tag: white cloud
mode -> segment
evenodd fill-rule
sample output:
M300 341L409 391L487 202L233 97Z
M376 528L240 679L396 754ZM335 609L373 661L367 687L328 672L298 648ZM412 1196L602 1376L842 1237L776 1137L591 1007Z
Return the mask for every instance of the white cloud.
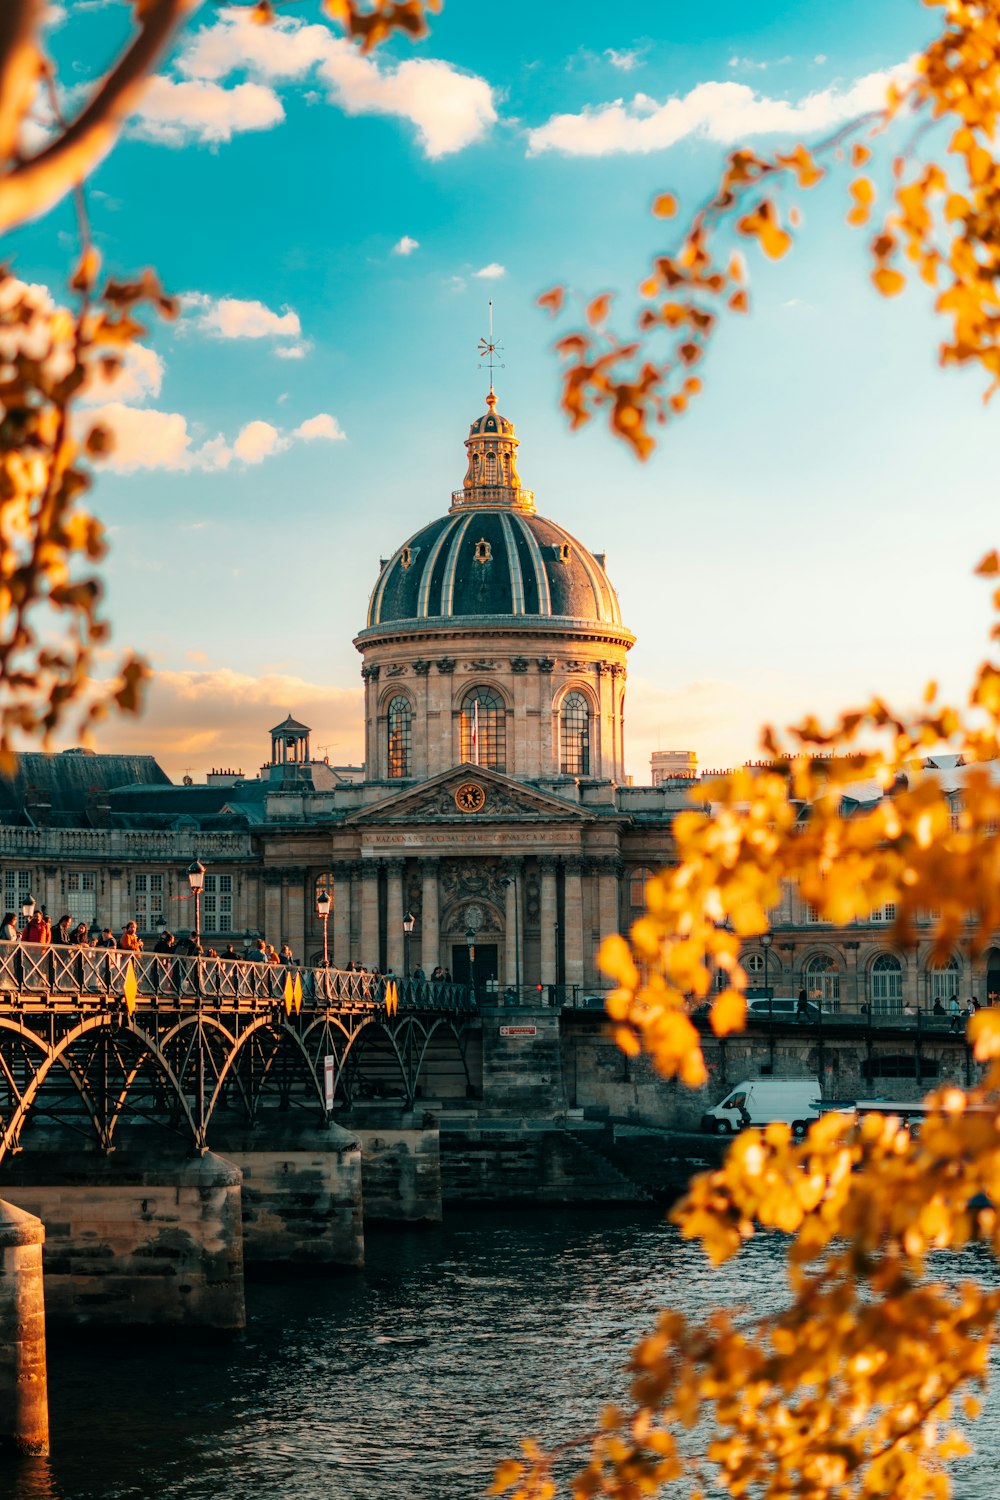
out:
M304 358L306 354L312 347L311 341L304 341L294 345L280 346L273 351L276 356L283 359L296 360Z
M248 465L257 464L267 457L287 447L288 442L271 423L258 419L246 424L239 433L233 445L233 451L236 457Z
M309 442L319 439L331 441L346 440L346 435L335 417L328 413L319 413L313 417L305 420L293 431L292 437Z
M258 300L247 300L230 297L214 298L204 293L190 292L182 295L182 304L196 315L195 327L227 339L276 337L281 338L298 338L302 332L298 314L286 307L279 314Z
M506 268L502 265L496 262L492 262L472 273L476 278L492 280L501 278L506 275Z
M140 344L131 344L125 349L118 372L108 376L102 373L99 363L92 366L81 392L82 399L89 404L104 402L131 402L144 400L149 396L155 397L160 394L165 366L160 356L152 349Z
M416 250L420 248L420 243L416 239L404 234L396 244L392 247L392 253L401 256L407 256L411 254Z
M483 78L461 72L446 62L431 58L411 59L391 68L361 54L354 45L336 36L324 26L282 18L266 28L255 25L244 15L230 13L195 35L177 65L195 87L219 88L219 81L238 71L272 82L300 80L315 72L325 85L329 97L348 115L377 114L402 118L414 125L426 156L436 158L458 151L482 138L497 120L492 88ZM281 107L271 88L264 91Z
M120 401L110 401L87 412L80 425L84 433L96 422L108 428L114 439L113 449L101 462L111 471L124 474L157 469L178 472L215 472L229 468L234 459L250 467L288 449L294 442L339 441L347 438L338 421L331 413L317 413L287 434L261 418L245 423L231 444L220 434L197 445L184 414L127 405Z
M227 142L237 133L271 129L285 119L283 105L273 90L257 82L242 82L230 88L203 79L177 80L159 74L151 79L133 115L132 132L144 138L170 146L183 146L192 141L207 143Z
M620 50L610 47L605 49L604 54L614 68L624 72L630 72L644 65L644 49L624 49Z
M112 401L88 413L85 426L89 428L95 422L109 429L114 439L113 449L103 463L117 473L132 473L141 469L187 470L201 466L198 455L193 448L186 418L182 414L129 406L119 401ZM217 467L217 463L211 462L206 466Z
M618 153L645 153L664 150L686 137L699 136L728 145L750 136L774 133L808 134L825 129L884 104L890 82L906 75L910 66L904 65L864 76L845 89L830 87L795 101L760 95L747 85L730 81L701 83L684 96L659 102L638 94L630 104L620 100L572 114L554 115L543 125L527 132L529 155L552 150L575 156L599 156Z

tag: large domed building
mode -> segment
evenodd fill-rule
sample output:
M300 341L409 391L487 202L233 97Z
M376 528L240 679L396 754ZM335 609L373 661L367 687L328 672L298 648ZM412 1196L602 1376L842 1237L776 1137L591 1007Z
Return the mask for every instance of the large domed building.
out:
M496 410L496 396L491 388L485 414L472 423L467 441L468 461L462 488L453 492L448 513L419 528L383 565L370 601L367 624L354 643L363 655L366 686L366 762L368 779L403 780L432 776L464 761L523 780L559 776L622 780L625 658L635 638L623 626L618 599L606 573L604 555L590 551L560 525L537 514L534 494L522 485L517 466L518 441L512 422Z

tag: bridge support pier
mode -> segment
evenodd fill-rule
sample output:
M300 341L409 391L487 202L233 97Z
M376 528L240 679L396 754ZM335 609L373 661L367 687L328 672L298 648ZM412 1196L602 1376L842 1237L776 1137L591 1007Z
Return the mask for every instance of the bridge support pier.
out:
M364 1264L361 1157L357 1137L336 1125L305 1127L296 1118L268 1112L254 1128L213 1124L212 1143L242 1174L243 1245L246 1263L291 1263L333 1267L358 1267Z
M2 1163L0 1185L6 1197L46 1225L43 1263L46 1318L52 1326L175 1327L235 1331L245 1327L242 1230L240 1206L241 1174L238 1167L212 1153L196 1157L165 1153L160 1136L144 1150L104 1154L33 1147Z
M42 1246L46 1235L41 1221L6 1202L0 1202L0 1456L48 1454L49 1442L44 1304L43 1296Z
M376 1223L420 1224L441 1222L443 1213L439 1129L422 1123L420 1114L388 1114L381 1120L377 1109L359 1111L362 1123L351 1125L360 1142L365 1221Z

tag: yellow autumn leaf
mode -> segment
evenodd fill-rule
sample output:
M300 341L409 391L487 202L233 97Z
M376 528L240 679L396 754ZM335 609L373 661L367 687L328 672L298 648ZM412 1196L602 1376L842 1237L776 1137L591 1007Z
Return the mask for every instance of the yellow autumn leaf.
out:
M710 1015L710 1021L714 1034L719 1037L744 1029L746 1015L746 1004L744 996L734 989L726 989L715 1000Z
M654 200L652 207L652 212L654 216L666 218L673 217L677 211L677 200L671 193L665 193L657 196Z
M885 296L895 296L905 288L905 277L897 270L884 266L879 266L872 274L872 281L881 294Z

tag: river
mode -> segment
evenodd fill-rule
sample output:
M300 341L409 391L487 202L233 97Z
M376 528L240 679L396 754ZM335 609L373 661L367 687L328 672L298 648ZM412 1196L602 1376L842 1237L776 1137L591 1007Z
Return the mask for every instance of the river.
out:
M487 1491L493 1469L528 1434L550 1444L581 1430L609 1399L624 1395L623 1363L633 1342L649 1327L652 1307L666 1300L691 1311L749 1299L756 1311L778 1303L782 1293L781 1241L760 1236L731 1265L716 1272L657 1215L592 1210L451 1215L439 1230L369 1235L365 1271L334 1276L291 1275L248 1283L249 1326L245 1338L219 1343L108 1337L52 1344L49 1361L52 1457L0 1470L2 1500L407 1500L473 1500ZM959 1500L994 1500L1000 1455L1000 1398L995 1381L982 1417L973 1427L979 1452L955 1465ZM961 1271L993 1276L991 1264L974 1250Z

